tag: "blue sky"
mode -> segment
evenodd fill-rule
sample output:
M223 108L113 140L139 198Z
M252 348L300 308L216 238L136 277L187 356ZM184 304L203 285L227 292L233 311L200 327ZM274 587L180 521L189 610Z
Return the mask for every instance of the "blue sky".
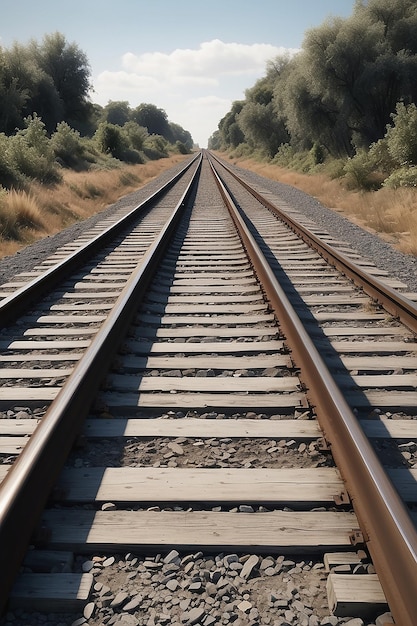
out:
M208 137L216 130L219 120L229 111L232 101L244 98L245 90L253 85L265 72L266 61L286 51L295 51L301 47L306 29L320 25L330 16L348 17L352 14L355 0L36 0L0 0L0 45L7 48L15 41L26 44L31 38L41 41L44 35L58 31L87 54L91 67L94 92L90 95L93 101L104 105L110 100L127 100L132 108L145 101L166 110L169 120L190 131L195 141L202 147L206 147Z

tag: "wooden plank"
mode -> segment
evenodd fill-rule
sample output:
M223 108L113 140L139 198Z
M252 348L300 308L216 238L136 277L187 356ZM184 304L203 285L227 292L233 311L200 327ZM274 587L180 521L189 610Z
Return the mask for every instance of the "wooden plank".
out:
M387 337L392 336L400 336L403 338L408 334L404 327L370 327L372 326L364 327L348 327L344 326L338 327L325 327L320 329L327 337L340 336L379 336L383 336ZM412 337L411 333L409 336Z
M128 393L108 392L100 394L100 401L111 411L133 411L139 408L167 409L214 409L231 410L232 408L237 410L246 409L283 411L292 410L296 408L307 408L306 399L304 393L266 394L243 394L219 393L215 394L205 393Z
M417 392L407 391L370 391L366 390L359 392L349 390L345 390L344 395L347 401L352 407L368 409L370 411L371 407L384 408L389 408L393 410L414 410L417 405Z
M321 352L336 351L340 353L341 355L350 353L376 355L387 354L392 354L401 352L406 353L414 353L417 345L409 342L395 341L333 341L329 344L321 341L316 344Z
M153 391L161 392L170 391L209 392L231 393L242 392L275 393L299 390L301 384L297 376L268 377L264 376L228 377L200 377L150 376L142 377L112 374L106 378L106 388L129 392L138 391L139 393Z
M23 449L29 440L29 436L22 436L18 437L10 436L5 437L0 435L0 454L19 454Z
M144 311L154 311L158 313L185 315L190 314L195 315L199 314L210 315L212 314L217 315L222 313L234 315L241 314L252 314L256 311L266 312L265 303L263 302L250 304L250 305L238 303L222 304L221 303L209 304L196 302L193 304L170 304L144 303L143 306ZM95 305L87 305L93 309ZM240 323L244 323L243 319Z
M395 439L417 439L417 420L398 420L383 419L379 420L360 420L360 423L365 433L368 437L381 438L387 438L391 437Z
M45 315L41 316L36 320L38 324L77 324L91 324L100 323L106 320L106 315L93 315L73 314L71 315Z
M282 511L248 514L243 513L186 511L180 512L120 511L79 511L49 510L43 514L43 523L52 531L49 546L59 549L66 549L84 553L109 550L156 549L173 546L183 550L195 550L215 548L219 550L243 550L247 552L289 551L293 554L308 548L308 552L322 552L324 546L349 547L349 534L352 528L357 527L356 517L352 513L338 512L298 512Z
M56 573L52 574L31 574L27 573L19 576L9 596L9 603L10 609L29 609L33 611L62 612L82 611L89 597L93 583L93 576L89 574Z
M31 406L39 406L43 404L47 404L55 399L61 388L59 387L0 387L0 403L27 403Z
M193 327L165 328L156 328L144 327L136 330L135 335L139 337L172 338L205 337L220 337L224 338L245 337L257 337L272 336L280 334L277 326L261 327L240 327L236 328L224 327L201 327L191 326Z
M387 610L387 602L378 578L377 574L363 574L359 575L347 574L337 574L330 572L327 581L327 593L329 606L332 613L338 617L345 617L354 615L363 617L372 616L376 613L381 613Z
M0 431L2 435L15 436L21 436L28 435L32 434L41 420L30 418L29 415L27 419L0 419Z
M74 312L78 313L81 311L107 311L112 309L115 303L111 302L107 302L90 304L79 304L81 303L73 304L70 302L66 303L58 304L50 306L50 311L64 311L73 314Z
M195 276L188 278L175 278L171 280L166 279L165 283L175 288L182 286L204 287L208 286L210 287L221 286L225 289L229 286L235 290L239 289L239 286L246 286L251 285L260 288L253 275L244 277L236 276L230 277L230 275L223 275L213 274L208 277L206 273L202 273L199 277Z
M30 569L34 572L38 573L67 572L73 568L74 556L72 551L42 550L36 549L27 551L24 559L23 566Z
M62 369L40 369L18 368L0 368L0 379L19 379L23 378L30 379L40 379L45 378L49 379L58 377L59 378L69 376L73 370L68 368Z
M65 362L69 361L71 362L78 361L83 355L80 353L73 352L69 353L51 354L42 354L34 352L27 354L12 354L0 355L0 362L6 362L9 364L15 362L23 362L27 363L40 362Z
M323 560L326 572L330 572L332 568L341 565L346 565L353 566L361 564L363 562L361 556L356 552L339 552L337 553L333 552L324 554Z
M292 367L290 359L287 355L274 354L270 355L248 356L241 357L237 356L215 356L207 355L203 356L191 355L184 357L173 356L161 357L153 356L145 357L126 355L119 362L124 371L130 371L137 372L142 369L186 369L193 368L198 369L229 370L264 369L278 367Z
M102 419L98 418L85 420L84 433L87 437L164 437L213 438L254 438L283 439L288 438L305 440L316 439L323 435L315 420L284 420L228 419L216 420L192 418L172 419Z
M175 305L191 303L196 305L198 307L199 302L212 304L217 303L234 303L258 302L259 300L263 300L263 295L259 289L258 293L247 295L234 294L220 295L207 295L204 293L200 293L200 295L170 295L162 294L157 291L151 291L146 293L146 299L143 304L145 309L149 302L161 303L167 303L167 305Z
M389 389L397 389L406 388L415 389L417 386L417 374L398 374L364 375L354 376L335 374L334 378L339 385L345 387L352 387L357 386L361 388L376 388L388 390Z
M303 300L309 306L315 306L334 305L338 306L345 305L366 305L371 299L367 296L352 295L347 295L343 297L340 295L311 295L307 294L302 296ZM290 295L289 298L292 302L293 299Z
M340 360L341 360L346 368L352 370L358 370L381 371L386 370L393 371L397 369L413 370L417 368L417 356L402 355L398 356L394 355L386 356L378 355L378 358L365 356L342 356ZM328 364L339 362L339 356L334 359L325 357Z
M71 502L133 502L153 502L156 496L159 502L178 502L269 503L332 502L335 495L343 491L343 484L336 469L331 468L281 469L258 469L224 468L220 469L135 467L113 468L91 467L93 468L65 468L58 481L58 491L64 501Z
M259 352L264 353L272 351L281 352L284 347L284 341L275 340L260 342L253 341L249 342L179 342L150 342L129 340L127 343L128 348L133 352L137 354L157 354L182 353L186 354L195 353L199 354L208 353L217 353L242 354L252 352Z
M0 350L47 350L87 348L91 342L90 340L54 340L49 340L44 341L30 340L12 340L0 341ZM9 358L11 362L14 358L10 356Z
M157 320L155 315L143 314L138 315L135 319L135 324L140 325L143 323L153 324L164 325L187 325L191 324L209 326L223 324L227 325L242 324L254 324L270 322L275 320L274 314L265 312L254 315L244 314L246 315L210 315L209 317L204 315L161 315Z
M100 328L96 326L83 327L79 327L63 328L55 326L51 328L30 328L24 331L23 336L36 337L43 337L52 336L56 337L67 336L86 336L95 334Z
M196 294L196 296L204 297L209 295L207 294L219 294L223 293L230 294L236 294L253 293L260 294L260 287L256 283L250 286L238 284L237 285L235 280L231 285L224 285L224 280L222 285L209 285L207 284L203 286L194 286L194 284L182 285L181 286L171 285L169 288L169 294ZM155 281L152 285L155 287L159 284ZM232 299L235 299L236 295L232 295Z
M369 321L382 320L386 319L386 314L382 313L372 312L363 310L359 310L354 312L347 312L321 311L313 312L315 319L322 322L346 321L351 320L358 322L359 321Z
M217 267L213 271L209 271L205 266L192 272L188 269L175 268L173 272L171 271L167 272L161 271L158 272L158 277L160 277L172 280L176 283L177 281L188 280L194 282L194 280L218 280L223 278ZM236 279L237 281L248 280L253 280L254 276L253 271L249 266L247 270L232 268L233 276L231 278L229 273L224 272L223 282Z

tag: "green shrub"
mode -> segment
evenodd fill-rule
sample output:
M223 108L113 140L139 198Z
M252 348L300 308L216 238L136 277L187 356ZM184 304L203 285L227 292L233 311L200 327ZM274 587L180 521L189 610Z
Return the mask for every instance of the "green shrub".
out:
M396 189L400 187L417 187L417 166L410 166L401 168L395 171L383 182L383 186L386 187Z
M362 150L353 157L348 159L344 167L344 171L346 176L346 180L348 187L352 189L356 188L363 189L368 189L372 188L371 175L373 171L373 165L369 158L369 154L364 150Z
M81 138L79 132L73 129L65 122L60 122L57 126L56 131L51 138L51 146L55 156L57 158L67 167L74 168L81 166L83 164L86 152L85 144Z
M168 156L168 143L162 136L158 135L151 135L147 137L143 147L143 151L146 156L151 160L157 160Z
M100 123L94 136L100 151L105 154L109 154L116 159L123 160L123 154L129 147L126 137L119 126L105 122Z
M415 104L411 104L407 106L401 102L397 104L396 113L391 115L394 125L388 128L385 136L387 141L388 150L393 159L401 166L410 165L417 165L417 108Z
M13 167L21 173L26 178L35 180L47 184L57 182L61 179L57 170L53 154L45 155L38 152L37 148L29 144L24 136L19 134L9 138L8 143L8 153Z
M179 154L181 154L185 155L190 153L190 151L185 145L185 144L180 141L176 141L175 146Z
M132 149L139 151L142 151L148 134L147 130L134 121L130 121L125 123L123 127L123 131L128 140L128 141Z
M10 139L5 134L1 133L0 136L0 190L2 186L8 189L14 187L18 188L23 186L24 180L22 175L16 168L15 163L12 163L9 152L9 145Z

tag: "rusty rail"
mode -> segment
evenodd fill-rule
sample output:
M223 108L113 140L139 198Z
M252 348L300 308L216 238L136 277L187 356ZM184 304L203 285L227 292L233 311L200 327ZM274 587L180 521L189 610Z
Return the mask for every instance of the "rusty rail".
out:
M90 257L131 223L143 212L147 209L167 192L184 174L188 170L198 157L197 155L165 184L140 204L116 222L105 229L66 258L18 289L14 293L0 301L0 325L3 326L15 319L29 307L37 299L44 293L50 290L66 278L68 274L87 261Z
M173 235L198 178L202 157L190 183L158 237L148 250L140 264L130 278L104 323L94 338L90 346L51 405L24 449L0 486L0 566L2 573L2 583L0 587L0 614L5 608L10 590L49 494L89 411L91 399L98 390L116 351L155 271L161 257Z
M394 289L390 288L377 278L372 276L341 252L320 239L296 220L287 214L254 189L221 161L210 153L210 157L215 159L231 175L254 197L267 208L276 215L304 241L326 260L354 282L358 286L362 288L364 292L377 302L392 315L410 328L413 332L417 332L417 307L415 303Z
M379 578L397 626L415 626L417 611L416 581L417 577L417 532L406 508L385 472L368 440L321 357L243 220L229 193L217 173L213 170L221 192L239 232L254 268L291 348L295 364L300 368L300 378L307 388L307 395L315 408L319 422L329 443L336 463L345 482L366 543L377 570Z

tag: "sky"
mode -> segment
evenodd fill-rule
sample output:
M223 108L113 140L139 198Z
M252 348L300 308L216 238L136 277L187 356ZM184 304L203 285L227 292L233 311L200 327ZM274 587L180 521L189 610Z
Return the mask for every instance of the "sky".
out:
M217 128L220 120L230 109L233 101L244 99L246 90L265 74L266 62L285 52L294 53L301 48L306 30L319 26L329 17L350 17L356 0L36 0L0 0L0 46L8 48L16 41L24 45L32 39L41 42L46 34L61 32L69 43L75 43L87 56L91 69L92 101L104 106L110 101L127 101L132 109L144 102L153 104L165 111L170 122L178 124L190 132L195 142L206 148L208 139Z

